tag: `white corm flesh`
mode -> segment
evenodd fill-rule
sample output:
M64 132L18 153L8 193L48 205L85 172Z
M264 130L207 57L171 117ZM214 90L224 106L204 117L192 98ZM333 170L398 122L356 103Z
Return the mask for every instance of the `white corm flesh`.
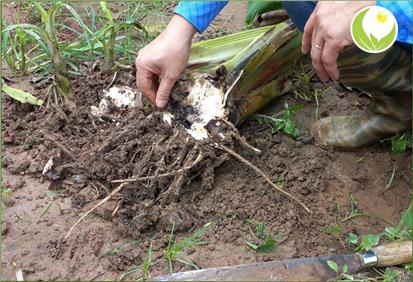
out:
M126 86L114 86L108 90L104 90L104 94L102 99L99 104L99 107L92 106L91 109L92 114L100 118L103 115L110 115L113 111L136 107L139 103L141 93L137 90Z
M191 127L187 131L191 136L197 140L202 140L208 138L208 133L205 127L211 120L215 119L224 118L225 114L224 103L224 94L221 88L217 88L204 76L194 78L194 83L189 90L189 94L181 103L184 105L190 106L195 110L193 115L189 117L192 122Z

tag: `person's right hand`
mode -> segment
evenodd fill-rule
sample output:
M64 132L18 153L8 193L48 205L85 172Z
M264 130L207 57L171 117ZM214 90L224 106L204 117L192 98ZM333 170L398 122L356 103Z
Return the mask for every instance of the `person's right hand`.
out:
M144 93L149 100L159 108L163 108L167 103L172 89L176 81L184 70L189 58L191 43L193 37L196 31L194 27L185 19L178 15L174 15L167 27L157 38L144 48L140 50L136 59L136 79L138 88Z

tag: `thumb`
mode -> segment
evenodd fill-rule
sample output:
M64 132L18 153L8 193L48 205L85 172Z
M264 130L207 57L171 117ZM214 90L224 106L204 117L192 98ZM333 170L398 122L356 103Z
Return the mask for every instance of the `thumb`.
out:
M164 108L167 103L168 102L171 91L177 79L178 78L174 78L166 76L162 76L160 84L156 94L156 106L160 108Z

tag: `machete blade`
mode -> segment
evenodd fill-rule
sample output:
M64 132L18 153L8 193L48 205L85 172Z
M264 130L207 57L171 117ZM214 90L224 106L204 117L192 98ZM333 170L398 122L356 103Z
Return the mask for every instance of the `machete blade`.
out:
M331 260L337 263L340 274L343 266L347 265L348 270L347 273L353 273L363 268L362 258L358 253L353 255L343 255L296 259L249 264L212 268L176 273L169 275L161 276L153 278L152 281L166 281L170 280L177 281L205 280L222 281L229 281L233 280L242 281L254 281L263 280L267 281L271 280L275 281L279 280L296 281L326 281L336 278L338 274L328 266L327 261Z

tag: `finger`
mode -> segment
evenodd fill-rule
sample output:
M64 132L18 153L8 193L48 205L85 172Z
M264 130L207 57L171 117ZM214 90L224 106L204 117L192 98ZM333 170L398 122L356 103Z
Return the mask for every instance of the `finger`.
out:
M337 64L337 60L339 56L341 49L338 44L333 43L329 42L326 42L324 48L322 56L322 60L324 67L325 70L328 76L333 80L338 80L339 78L339 72Z
M314 10L312 14L310 16L304 28L303 36L302 41L302 51L305 55L306 54L310 51L311 47L311 41L313 33L315 26L315 18L316 10Z
M155 104L156 98L156 85L154 82L156 79L156 75L148 71L141 67L139 63L137 61L136 66L136 78L137 86L145 95L149 100L151 103Z
M171 91L177 79L177 77L173 76L162 76L160 84L158 90L156 94L156 106L160 108L164 108L167 103L168 102Z
M325 82L328 80L328 76L324 68L322 60L322 54L323 50L314 46L316 45L322 48L324 47L324 41L321 34L319 33L317 28L316 28L313 33L312 45L311 50L311 54L312 64L314 69L318 76L321 81Z

